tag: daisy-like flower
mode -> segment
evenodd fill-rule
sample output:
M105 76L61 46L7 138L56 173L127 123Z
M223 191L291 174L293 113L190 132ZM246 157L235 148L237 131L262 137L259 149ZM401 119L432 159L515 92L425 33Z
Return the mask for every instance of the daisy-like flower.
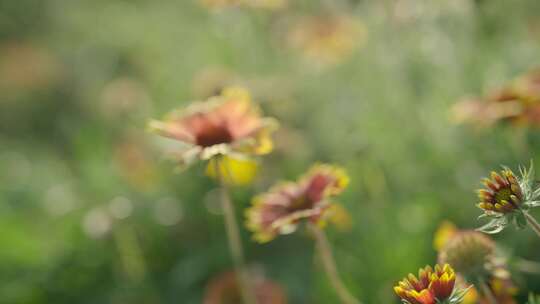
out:
M394 288L395 293L402 299L403 303L410 304L429 304L444 303L448 304L461 303L463 297L468 290L455 288L456 278L456 274L450 265L445 264L442 266L437 264L434 269L430 266L420 269L418 274L418 278L411 274L398 283Z
M500 173L492 172L490 178L486 178L482 181L485 187L477 191L480 201L477 206L485 212L481 217L487 217L492 220L486 224L477 230L487 233L497 233L504 229L510 223L515 223L518 228L524 228L528 223L538 234L537 225L538 225L528 213L529 208L540 206L540 202L537 200L540 195L540 189L534 189L533 184L533 170L531 165L530 169L520 168L521 177L517 177L511 170L505 167Z
M324 65L328 65L337 64L351 55L354 50L366 41L367 31L361 22L350 17L342 15L321 15L317 16L305 17L292 27L288 34L288 42L294 48L299 50L308 60Z
M325 164L319 164L312 167L307 174L302 177L296 182L284 182L273 187L266 193L256 196L253 200L252 207L246 211L247 227L254 232L254 239L260 242L268 242L280 234L286 234L294 232L300 221L305 219L318 224L322 223L331 204L330 199L344 190L348 183L349 179L345 171L341 168Z
M273 147L270 135L276 129L277 123L274 119L263 117L258 107L252 104L249 92L241 88L226 88L221 95L212 97L206 101L195 103L185 109L174 111L166 116L164 120L154 120L149 123L149 129L160 135L177 140L185 144L185 149L175 153L175 158L179 160L180 164L187 165L198 159L207 160L219 155L228 155L235 158L244 158L251 155L260 155L269 153Z

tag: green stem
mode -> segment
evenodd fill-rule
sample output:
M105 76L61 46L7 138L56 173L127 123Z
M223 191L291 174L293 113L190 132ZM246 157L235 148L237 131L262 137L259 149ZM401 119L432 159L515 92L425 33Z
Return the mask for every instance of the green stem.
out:
M211 160L214 164L215 173L221 187L220 192L220 201L224 216L226 232L227 233L229 249L234 262L235 270L241 293L244 304L258 304L252 288L249 273L246 266L239 229L234 209L231 202L228 188L221 175L220 166L221 158L218 157Z
M134 282L138 282L142 281L146 273L146 268L144 258L142 252L136 233L131 227L124 226L120 226L113 230L115 243L118 249L123 268L126 275L129 280Z
M535 261L532 261L524 259L517 259L515 263L515 267L520 271L526 273L532 274L536 274L536 275L540 274L540 263Z
M534 217L533 217L527 212L523 212L528 224L535 233L540 237L540 224L536 221Z
M330 245L326 236L324 232L320 228L313 224L309 224L309 228L313 234L315 238L316 243L316 247L319 253L325 270L331 283L342 303L347 304L360 304L361 302L352 295L345 286L339 275L334 258L331 251Z

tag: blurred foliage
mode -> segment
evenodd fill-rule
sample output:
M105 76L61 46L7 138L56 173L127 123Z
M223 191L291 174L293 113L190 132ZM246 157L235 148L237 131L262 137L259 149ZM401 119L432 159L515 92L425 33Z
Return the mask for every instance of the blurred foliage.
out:
M205 176L203 164L175 174L173 164L161 159L164 150L175 146L145 133L145 122L196 99L211 95L228 83L241 84L250 88L266 113L279 119L282 127L275 138L276 151L261 161L256 184L233 191L239 217L253 195L262 191L278 179L294 179L315 161L333 162L348 168L352 182L340 200L351 216L350 230L328 229L342 275L352 292L367 303L398 303L391 286L406 274L435 261L436 253L432 246L433 234L443 219L451 220L460 227L478 227L475 190L481 177L504 163L514 169L532 159L539 164L540 136L537 129L522 129L500 126L479 132L449 123L448 108L464 95L479 95L540 64L540 2L533 0L482 0L425 1L421 0L339 1L290 0L284 8L242 6L210 10L194 0L175 1L111 0L79 1L0 0L0 247L0 303L201 303L207 282L231 267L213 180ZM290 303L336 303L336 299L319 265L313 262L313 243L303 234L282 237L268 245L256 245L244 229L243 236L249 262L284 287ZM304 17L329 15L352 18L362 25L362 43L332 55L344 57L329 64L290 45L287 32ZM538 263L538 240L529 229L519 233L510 229L494 238L507 253ZM526 301L528 292L540 293L540 275L514 271L521 303Z

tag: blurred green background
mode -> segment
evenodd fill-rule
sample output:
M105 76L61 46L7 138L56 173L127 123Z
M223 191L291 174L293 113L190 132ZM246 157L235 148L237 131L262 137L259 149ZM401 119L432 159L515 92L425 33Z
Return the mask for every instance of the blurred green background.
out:
M481 131L450 123L449 108L464 95L479 95L540 64L540 2L536 0L482 0L424 1L417 0L349 1L290 0L286 7L274 9L246 6L211 10L195 0L108 0L78 1L0 0L0 283L0 303L201 303L206 284L216 275L232 268L223 227L215 199L215 184L203 174L202 164L176 174L172 162L163 159L164 143L144 130L147 120L160 117L171 109L208 96L223 85L232 83L247 86L267 114L281 120L281 130L275 135L276 151L261 161L261 172L254 185L233 190L239 217L253 195L263 191L277 179L294 179L316 161L332 162L346 167L353 181L340 199L352 218L352 228L343 230L330 226L328 231L342 275L353 293L367 303L398 303L391 287L407 273L437 261L432 242L434 232L442 220L451 220L462 228L478 227L475 190L480 178L503 163L514 169L532 159L539 165L540 137L538 130L501 126ZM321 267L314 260L313 243L302 231L261 246L251 241L248 231L242 231L249 263L285 289L289 303L338 303ZM351 39L358 44L336 62L326 63L291 45L287 33L300 17L329 14L349 17L361 24L361 33ZM509 229L494 237L506 253L540 263L540 242L529 229L521 232ZM529 290L540 292L540 275L513 271L522 304Z

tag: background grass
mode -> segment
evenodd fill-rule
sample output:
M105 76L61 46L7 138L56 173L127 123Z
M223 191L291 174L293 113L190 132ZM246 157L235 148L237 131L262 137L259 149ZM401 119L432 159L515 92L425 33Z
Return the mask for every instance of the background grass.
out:
M215 212L214 183L203 175L201 165L176 175L170 162L162 160L163 142L144 132L146 121L200 97L193 87L202 70L224 70L249 87L267 114L279 118L283 127L276 137L277 151L262 160L261 174L254 186L235 190L234 199L239 211L248 205L251 197L281 178L296 178L315 161L334 162L347 168L353 181L339 199L349 211L354 224L349 231L328 230L340 269L350 290L367 303L398 303L391 286L404 275L437 260L432 244L433 233L442 220L449 219L464 229L478 226L475 194L479 179L503 163L514 169L532 159L539 163L540 136L537 129L519 129L502 126L480 132L450 123L449 109L461 96L481 94L540 64L540 2L534 0L448 1L336 1L292 0L286 9L275 11L241 8L212 12L191 0L136 1L118 0L71 1L1 0L0 5L0 277L0 303L200 303L208 279L231 267L221 217ZM250 263L261 266L267 276L283 285L291 303L337 303L322 270L313 260L313 245L303 232L281 238L263 246L250 242L248 232L242 231ZM337 65L318 69L284 44L283 30L294 17L330 11L351 15L364 23L368 31L367 43ZM506 252L538 262L539 241L529 229L518 233L511 228L494 238ZM540 291L540 276L514 273L523 303L528 291Z

